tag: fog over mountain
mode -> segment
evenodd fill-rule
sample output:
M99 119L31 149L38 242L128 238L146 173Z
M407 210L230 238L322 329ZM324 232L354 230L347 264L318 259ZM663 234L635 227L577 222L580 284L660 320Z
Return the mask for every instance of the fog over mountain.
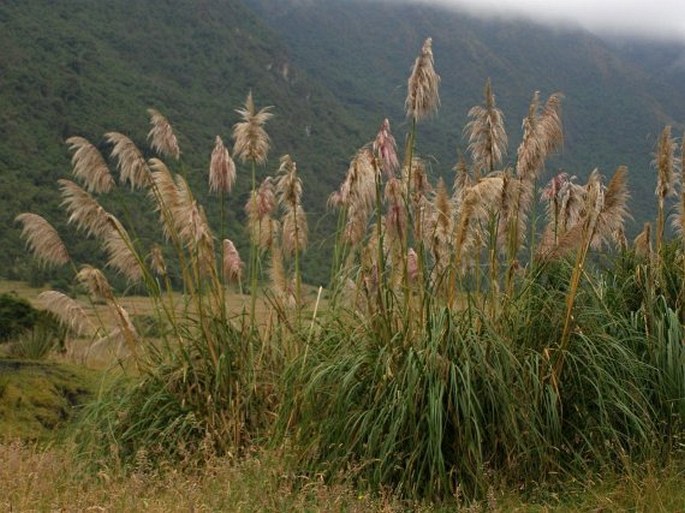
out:
M601 36L634 36L661 39L672 39L685 42L685 9L681 0L657 0L650 2L643 0L570 0L563 1L537 0L384 0L398 2L414 2L457 7L481 15L509 17L514 14L550 24L579 25Z

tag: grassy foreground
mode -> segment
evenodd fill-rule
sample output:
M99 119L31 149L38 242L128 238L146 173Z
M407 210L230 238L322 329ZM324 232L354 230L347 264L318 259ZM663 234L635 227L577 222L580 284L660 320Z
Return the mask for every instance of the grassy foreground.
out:
M627 469L624 475L595 476L590 487L571 482L556 491L543 488L518 492L490 490L487 499L468 504L457 497L438 503L403 501L390 493L368 494L349 484L328 485L317 479L303 480L287 473L284 456L273 453L255 454L238 462L227 459L213 459L200 471L180 472L170 466L151 471L141 459L138 470L125 474L104 470L95 476L82 473L66 446L39 447L18 442L0 444L0 508L4 511L138 511L161 512L184 511L287 512L311 511L380 512L418 511L449 512L459 511L476 512L596 512L601 511L680 512L685 501L685 466L682 461L661 469L645 466Z

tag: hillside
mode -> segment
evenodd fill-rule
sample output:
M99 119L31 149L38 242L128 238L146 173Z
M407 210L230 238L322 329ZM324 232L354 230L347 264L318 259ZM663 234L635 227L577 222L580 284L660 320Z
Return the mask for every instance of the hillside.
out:
M420 126L419 144L424 152L435 157L434 169L447 176L456 158L456 149L466 147L461 135L469 107L480 102L485 78L491 77L499 106L505 111L510 139L510 161L520 138L520 124L534 90L540 90L544 96L556 91L564 92L565 149L550 167L562 167L584 179L595 166L608 175L620 164L629 165L633 213L637 220L651 214L655 179L649 163L656 139L664 124L674 124L678 135L685 125L685 87L673 64L676 59L663 60L663 47L653 48L646 41L630 41L634 59L590 33L579 30L554 29L521 20L485 20L452 10L379 1L341 0L284 1L246 0L249 5L285 39L296 62L330 88L355 114L367 123L388 115L396 126L404 120L403 107L408 69L425 36L432 36L437 71L442 76L441 91L442 106L437 119Z
M5 250L0 257L0 276L41 281L45 276L26 256L14 216L28 210L44 214L59 227L78 262L93 254L94 245L65 228L55 181L70 174L69 155L63 141L71 135L83 135L108 153L101 134L113 130L125 132L143 147L148 127L146 109L153 106L167 116L179 135L183 157L178 169L184 171L202 200L206 199L206 170L215 134L229 141L238 108L252 89L258 107L273 105L275 116L267 128L273 142L269 165L259 175L274 172L280 155L290 152L297 161L305 186L304 198L315 242L330 234L334 221L325 214L325 198L338 184L355 149L371 138L383 117L390 117L397 140L401 142L407 129L403 109L408 71L425 36L433 36L436 67L442 78L442 106L437 118L420 125L418 147L429 160L434 175L450 176L458 150L466 147L461 135L469 107L480 102L484 80L491 76L499 104L507 117L511 159L520 136L520 123L533 91L564 92L565 149L549 168L563 167L582 178L595 166L608 175L619 164L628 164L636 224L653 211L654 172L648 167L656 138L664 123L674 123L677 136L685 121L685 98L678 50L639 42L607 43L586 32L548 29L525 21L484 20L437 8L356 0L230 0L185 2L181 0L152 0L142 3L131 0L54 2L46 0L14 0L0 3L0 239ZM246 252L242 222L248 180L243 169L229 206L228 235ZM304 267L307 280L315 282L326 280L325 248L318 244L309 251ZM137 215L148 206L140 195L127 202L116 194L107 206L120 215ZM138 234L147 242L157 235L150 216ZM218 202L211 201L208 214L217 227Z
M123 131L144 147L148 128L147 107L155 107L167 116L180 137L182 165L200 198L205 197L208 160L217 133L230 143L232 126L239 119L233 109L240 108L251 89L258 107L273 105L274 117L267 128L273 142L267 171L272 174L282 153L292 153L306 184L305 203L314 220L321 217L326 195L335 188L351 154L361 141L359 124L330 93L290 63L290 56L277 37L237 0L195 1L191 10L183 0L137 2L133 0L115 0L105 3L82 0L66 3L41 0L1 2L0 8L0 238L5 249L0 257L0 276L23 278L40 272L31 268L13 218L20 212L30 210L44 214L66 234L69 247L75 249L77 260L94 249L64 228L55 181L70 174L69 154L63 140L72 135L82 135L108 151L101 141L104 131ZM228 235L240 241L243 237L242 218L249 178L239 179L230 204ZM215 200L209 211L210 218L218 216ZM127 205L134 216L141 208L134 203ZM312 276L321 276L314 263L310 266ZM111 208L116 211L121 199L117 197ZM141 235L153 236L151 229Z

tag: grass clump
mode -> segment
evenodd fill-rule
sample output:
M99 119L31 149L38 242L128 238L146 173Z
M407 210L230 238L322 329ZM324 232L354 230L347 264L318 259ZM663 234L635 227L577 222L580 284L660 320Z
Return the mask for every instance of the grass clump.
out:
M282 156L276 176L257 180L271 144L264 125L273 116L268 108L257 111L251 92L234 128L234 153L251 171L251 190L245 207L250 256L246 268L222 221L217 238L189 185L171 124L152 109L151 158L123 133L105 134L122 183L145 193L159 219L159 240L136 238L135 223L121 221L100 202L116 184L98 147L80 138L69 138L77 182L59 180L70 224L101 243L111 269L130 285L146 289L155 323L135 322L103 270L73 262L57 231L37 214L19 215L29 247L45 265L72 265L75 280L102 309L94 310L57 291L42 292L43 302L72 330L100 345L116 341L122 377L86 410L78 437L81 457L103 468L135 469L144 460L154 469L174 461L190 468L208 455L244 456L275 428L278 442L294 451L298 472L335 481L343 474L359 485L409 498L486 500L494 487L554 486L559 479L580 480L603 471L619 472L630 462L666 461L682 438L684 386L682 246L663 242L663 224L675 158L659 158L661 187L656 251L651 249L649 230L630 248L622 227L628 214L627 168L619 166L608 181L595 169L583 186L560 172L540 192L546 215L536 216L537 185L548 157L562 145L561 93L544 100L535 92L523 123L524 137L510 166L506 160L507 137L490 83L485 86L485 106L469 111L468 154L458 162L452 193L442 178L434 188L416 143L419 126L440 106L431 40L425 41L408 82L407 115L411 123L402 161L386 119L374 140L356 151L341 187L329 199L339 213L330 284L325 303L308 304L303 293L301 257L309 242L302 183L292 156ZM221 211L236 178L236 165L219 136L209 163L209 189L220 195ZM226 296L237 289L242 295L244 270L249 294L237 309L229 309ZM669 131L658 152L674 151ZM602 248L611 255L605 270L599 265ZM91 313L106 311L109 325ZM268 269L269 293L261 292Z

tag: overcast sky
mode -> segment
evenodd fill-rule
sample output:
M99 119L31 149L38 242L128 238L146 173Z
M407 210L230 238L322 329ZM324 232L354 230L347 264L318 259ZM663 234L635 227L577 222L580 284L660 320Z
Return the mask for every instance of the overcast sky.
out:
M417 0L427 3L461 6L478 13L493 13L503 15L519 14L546 22L557 23L561 22L578 24L596 33L618 33L665 38L677 38L685 42L685 0Z

